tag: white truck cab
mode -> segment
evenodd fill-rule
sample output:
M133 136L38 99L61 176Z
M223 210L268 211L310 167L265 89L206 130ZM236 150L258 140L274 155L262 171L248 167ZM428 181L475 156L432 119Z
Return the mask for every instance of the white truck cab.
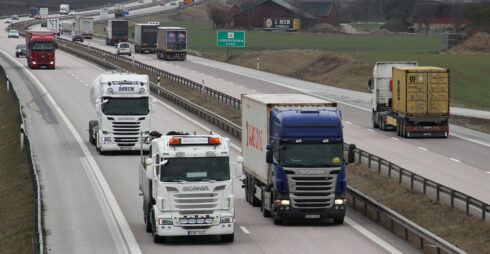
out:
M142 75L131 73L124 73L115 72L111 73L104 73L95 78L92 84L90 97L96 111L97 119L89 122L89 139L90 143L96 146L97 151L101 154L108 151L148 151L150 144L149 136L150 130L150 124L149 79L147 75Z
M215 135L184 135L178 134L164 136L152 140L150 154L142 159L139 172L140 183L139 187L144 196L143 203L144 217L147 232L151 232L155 243L164 241L168 236L220 235L223 242L232 242L234 238L235 221L233 187L233 178L241 175L241 168L234 167L234 170L230 171L229 153L229 139Z

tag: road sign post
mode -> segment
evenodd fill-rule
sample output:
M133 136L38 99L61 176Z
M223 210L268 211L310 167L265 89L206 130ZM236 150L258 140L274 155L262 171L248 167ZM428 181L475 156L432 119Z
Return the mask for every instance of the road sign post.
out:
M229 58L232 54L231 51L233 47L245 47L245 32L243 31L217 31L217 46L220 47L227 47L227 55Z

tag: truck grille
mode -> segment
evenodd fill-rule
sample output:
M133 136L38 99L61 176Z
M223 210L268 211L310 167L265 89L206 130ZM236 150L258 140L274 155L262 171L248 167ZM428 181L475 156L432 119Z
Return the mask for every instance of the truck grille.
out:
M336 169L329 171L334 173L324 176L320 176L316 175L312 176L308 175L287 174L290 192L291 204L293 208L308 209L323 209L332 207L335 193L335 187L338 171L339 170Z
M187 211L191 212L197 209L201 211L209 210L213 210L218 207L219 193L214 193L211 192L207 193L193 193L177 194L173 194L174 199L173 201L176 209L180 211L185 213Z
M118 144L118 146L133 146L139 141L140 131L140 122L112 122L113 131L114 135L114 142Z

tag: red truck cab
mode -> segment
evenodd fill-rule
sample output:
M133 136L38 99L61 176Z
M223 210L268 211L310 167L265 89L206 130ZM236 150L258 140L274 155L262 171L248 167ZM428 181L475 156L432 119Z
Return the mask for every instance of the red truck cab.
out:
M54 34L53 32L46 31L38 32L28 31L26 34L26 57L28 66L32 69L37 68L45 67L46 68L55 69L55 54L56 44Z

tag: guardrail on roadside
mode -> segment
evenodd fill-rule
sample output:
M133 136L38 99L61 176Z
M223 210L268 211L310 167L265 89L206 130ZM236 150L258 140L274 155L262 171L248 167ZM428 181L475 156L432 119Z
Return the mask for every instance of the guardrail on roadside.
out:
M368 167L371 168L375 163L376 165L378 174L381 174L382 170L386 171L388 177L391 178L394 173L397 175L399 184L405 181L409 183L411 190L415 189L415 184L420 185L421 190L424 195L428 195L428 188L432 188L435 192L435 198L439 202L443 193L449 200L450 208L455 208L455 201L458 201L464 204L464 210L468 216L471 212L471 208L481 211L481 218L484 222L487 218L487 213L490 212L488 209L489 205L482 201L458 191L446 186L433 181L417 174L380 157L358 148L355 151L359 162L365 159Z
M27 150L28 161L29 165L35 201L35 237L36 253L43 254L45 250L43 228L42 206L41 197L41 189L37 169L34 160L32 152L32 148L26 127L26 123L22 111L22 106L19 100L12 83L8 79L8 77L3 67L0 64L0 74L6 78L7 82L7 90L12 91L12 95L18 107L18 120L20 125L21 135L21 149L25 146Z

